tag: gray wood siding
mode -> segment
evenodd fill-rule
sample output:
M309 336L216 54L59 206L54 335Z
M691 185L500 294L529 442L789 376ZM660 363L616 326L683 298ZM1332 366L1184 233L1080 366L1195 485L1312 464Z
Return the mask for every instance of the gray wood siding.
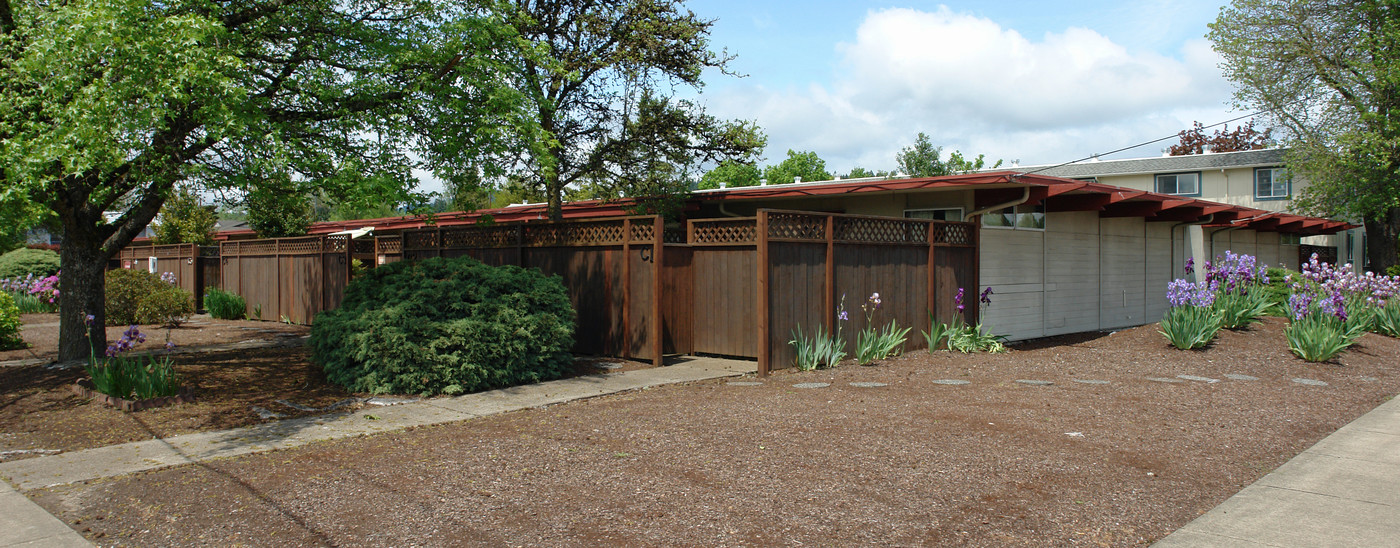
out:
M1146 236L1145 221L1139 218L1105 218L1100 220L1100 329L1108 329L1146 324L1145 296L1146 290Z

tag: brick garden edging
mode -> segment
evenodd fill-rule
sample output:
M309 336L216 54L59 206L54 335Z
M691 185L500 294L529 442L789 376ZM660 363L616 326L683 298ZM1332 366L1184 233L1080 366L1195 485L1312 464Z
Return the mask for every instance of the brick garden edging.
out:
M133 412L152 408L161 407L194 401L194 397L188 387L182 387L179 394L175 395L141 400L130 400L108 395L97 391L89 379L79 379L72 387L73 392L80 397L94 399L106 405L116 407L125 411Z

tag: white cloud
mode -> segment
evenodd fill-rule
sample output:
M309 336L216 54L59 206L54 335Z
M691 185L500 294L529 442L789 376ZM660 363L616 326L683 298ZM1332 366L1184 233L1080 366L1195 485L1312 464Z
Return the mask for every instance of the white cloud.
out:
M1216 67L1217 59L1204 39L1190 42L1172 57L1152 52L1133 52L1089 28L1071 28L1032 40L993 21L941 8L932 12L896 9L869 12L851 42L834 45L839 70L827 82L786 90L758 86L730 87L708 98L713 114L756 120L769 134L768 162L780 161L787 148L817 151L837 173L856 165L874 169L894 167L894 154L922 130L946 148L1029 164L1065 161L1172 134L1198 120L1209 123L1227 118L1230 88ZM1137 149L1124 156L1157 155L1166 143Z

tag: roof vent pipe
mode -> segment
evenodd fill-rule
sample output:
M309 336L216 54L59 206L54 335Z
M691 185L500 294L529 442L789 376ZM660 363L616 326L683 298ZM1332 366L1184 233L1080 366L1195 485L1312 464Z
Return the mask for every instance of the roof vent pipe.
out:
M723 189L727 188L727 182L723 181L722 181L718 183L718 188Z
M768 183L768 179L766 178L761 178L760 181L760 186L766 186Z
M795 176L794 179L794 184L803 182L801 176Z

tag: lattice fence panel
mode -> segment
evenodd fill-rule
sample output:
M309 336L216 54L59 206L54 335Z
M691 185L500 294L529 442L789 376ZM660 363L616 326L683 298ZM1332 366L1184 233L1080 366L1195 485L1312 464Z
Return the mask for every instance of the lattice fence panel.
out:
M435 230L409 231L405 231L402 235L402 248L415 250L420 249L435 249L440 247L439 231Z
M685 229L681 228L667 228L664 232L664 243L675 244L683 244L687 243L687 234Z
M375 243L377 253L389 255L402 253L403 241L402 237L382 237L376 238Z
M218 257L220 252L219 246L215 245L209 246L198 246L198 257Z
M688 243L695 244L731 244L754 243L757 238L757 230L756 219L748 218L744 219L692 221L694 240Z
M152 253L159 258L178 258L191 256L191 246L182 244L180 245L154 246Z
M826 216L794 213L769 213L768 218L768 234L769 238L825 241Z
M934 245L955 246L974 246L974 227L970 223L936 222L932 225L933 241Z
M650 242L654 241L654 234L655 230L653 224L649 222L634 222L631 224L630 237L630 242Z
M221 245L221 250L223 255L267 255L276 254L278 249L276 240L253 240L255 241L232 242L227 242Z
M593 222L584 224L554 224L525 227L524 242L526 246L537 247L607 245L621 245L625 235L622 220Z
M333 236L326 236L322 242L321 250L323 253L346 252L349 246L350 239L348 235L335 235Z
M443 247L451 249L474 248L490 248L511 247L517 245L517 239L519 228L515 226L493 226L491 227L458 227L443 230L442 236Z
M373 239L356 239L351 241L351 249L353 254L371 254L375 252L375 244Z
M834 239L843 242L910 244L927 244L927 226L925 222L910 220L888 219L877 219L858 217L838 217L834 221Z

